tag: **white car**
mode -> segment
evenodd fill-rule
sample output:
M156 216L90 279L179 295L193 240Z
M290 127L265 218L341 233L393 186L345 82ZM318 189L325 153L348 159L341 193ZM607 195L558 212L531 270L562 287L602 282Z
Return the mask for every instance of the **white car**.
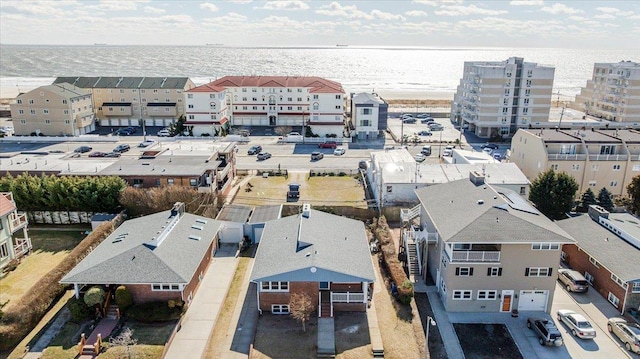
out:
M485 148L481 151L484 153L488 155L491 155L493 152L494 151L490 148Z
M445 149L442 154L442 157L451 157L452 155L452 150L450 149Z
M168 131L167 129L163 129L157 132L157 134L158 137L169 137L170 135L169 129Z
M557 311L557 320L565 324L571 332L573 336L576 336L582 339L592 339L596 337L596 332L589 321L582 315L566 309L562 309Z
M337 147L334 151L334 155L340 156L345 154L346 151L344 147Z
M143 148L145 148L154 145L157 141L155 140L149 139L144 141L140 143L139 143L138 147Z
M414 156L414 158L416 162L422 162L426 160L426 156L420 153Z
M614 334L624 343L626 350L634 352L640 354L640 326L637 324L628 323L625 319L616 317L614 318L609 318L607 326L609 332Z

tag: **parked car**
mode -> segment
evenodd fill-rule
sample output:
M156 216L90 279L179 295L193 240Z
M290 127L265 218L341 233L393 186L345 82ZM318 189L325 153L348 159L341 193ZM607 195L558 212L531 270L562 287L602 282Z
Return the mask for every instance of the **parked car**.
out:
M559 346L563 345L563 340L561 335L559 331L552 321L547 319L531 317L527 319L527 327L535 332L539 339L539 343L544 346L548 345Z
M596 337L596 332L589 321L582 315L567 309L562 309L557 311L557 317L558 321L564 323L568 328L571 332L573 336L576 336L582 339L592 339Z
M170 131L166 129L163 129L159 131L158 130L157 135L159 137L170 137Z
M300 133L296 132L291 132L287 135L290 136L301 136Z
M431 145L424 145L421 150L421 154L425 155L426 156L430 156L431 154Z
M107 153L103 152L96 151L89 154L88 157L106 157Z
M265 160L271 158L272 155L270 153L266 152L260 152L259 154L258 152L257 159L260 160Z
M130 145L126 144L119 144L114 148L113 152L122 153L130 150Z
M80 146L73 151L76 153L84 153L92 151L92 147L88 146Z
M491 155L493 153L493 149L489 148L485 148L481 151L484 153L488 155Z
M157 143L157 141L152 139L147 139L149 140L144 140L143 142L139 143L138 147L143 148L151 146Z
M419 153L414 156L415 161L418 162L422 162L426 160L426 156L421 153Z
M489 148L493 150L499 149L499 146L496 144L488 143L486 143L481 146L482 149Z
M558 280L564 284L567 291L572 292L578 292L583 293L588 291L589 287L589 283L586 279L580 272L573 270L564 268L560 268L558 271Z
M124 129L128 131L132 134L137 132L137 129L134 127L128 127Z
M420 136L432 136L432 133L429 131L428 131L422 130L424 131L419 131L418 134Z
M638 324L634 324L628 323L625 319L616 317L608 319L607 328L609 332L615 334L624 344L626 349L629 351L640 354L640 327Z
M441 131L443 130L443 126L437 123L433 123L429 124L430 131Z
M254 155L260 153L262 151L262 147L259 145L255 145L251 147L250 147L247 153L249 154L247 155Z
M421 119L421 123L424 124L428 124L435 123L435 119L431 117L429 117Z
M120 157L121 155L121 153L115 152L111 152L109 153L105 153L107 154L103 157L115 158L116 157Z
M442 153L442 157L451 157L453 152L452 151L451 149L445 149Z
M122 136L128 136L132 134L132 132L126 128L122 128L122 129L115 130L113 134L115 135Z
M402 119L409 118L414 118L414 115L410 114L402 114L401 117Z
M317 152L311 152L311 159L312 161L316 161L322 159L324 157L323 153L315 151Z
M498 161L500 161L502 159L502 155L499 153L494 153L493 156L494 159Z
M403 123L411 124L415 124L417 121L416 119L412 117L407 117L409 118L404 118L402 119Z
M418 114L416 117L421 119L432 118L430 114L426 113L421 113L423 114Z
M327 142L319 143L318 146L320 148L329 148L334 149L337 147L337 143L334 141L325 141Z
M346 152L345 148L343 147L337 147L334 151L334 155L340 156L345 154Z

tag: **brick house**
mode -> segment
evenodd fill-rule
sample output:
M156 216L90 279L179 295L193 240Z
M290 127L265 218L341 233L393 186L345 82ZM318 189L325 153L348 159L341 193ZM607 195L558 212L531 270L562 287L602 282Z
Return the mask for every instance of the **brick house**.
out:
M184 203L176 203L171 210L161 212L126 221L119 227L66 275L59 283L66 284L73 284L76 297L80 296L81 289L85 286L101 285L108 289L124 284L132 294L134 303L161 301L180 298L189 305L207 268L218 247L218 234L222 224L218 221L184 212Z
M276 314L288 314L291 293L306 293L314 303L318 303L318 317L333 317L333 311L365 311L372 292L375 275L366 233L363 222L310 209L306 203L301 214L287 217L267 222L262 233L250 280L258 285L258 309Z
M555 222L576 240L576 244L565 244L562 248L562 258L571 268L580 272L584 275L596 291L604 297L623 314L630 309L640 310L640 234L639 219L627 213L611 213L598 206L590 206L588 215L584 215Z

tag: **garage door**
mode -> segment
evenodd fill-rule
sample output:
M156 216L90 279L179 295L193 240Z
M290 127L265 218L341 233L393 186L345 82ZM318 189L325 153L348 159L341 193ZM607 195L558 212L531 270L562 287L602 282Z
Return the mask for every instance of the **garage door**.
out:
M518 306L518 311L546 311L547 302L548 296L548 291L544 291L538 290L535 291L531 290L527 291L523 290L524 291L520 291Z

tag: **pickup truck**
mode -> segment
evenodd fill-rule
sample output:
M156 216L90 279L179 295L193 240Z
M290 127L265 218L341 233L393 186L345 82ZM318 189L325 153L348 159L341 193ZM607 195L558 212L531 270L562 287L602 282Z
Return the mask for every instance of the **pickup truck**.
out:
M292 199L299 198L300 193L299 188L300 190L300 185L296 183L291 183L293 184L289 184L289 190L287 193L287 198L290 199L288 198Z
M555 325L552 321L548 319L538 318L531 318L531 317L527 319L527 327L535 332L539 339L539 343L544 346L550 345L555 346L559 346L563 345L563 340L561 335L559 331Z

